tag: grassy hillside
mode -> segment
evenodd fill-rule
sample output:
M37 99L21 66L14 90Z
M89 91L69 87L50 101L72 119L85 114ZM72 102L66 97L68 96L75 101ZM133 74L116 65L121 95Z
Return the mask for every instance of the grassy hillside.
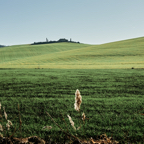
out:
M78 44L72 43L58 43L54 44L32 45L19 45L7 47L0 49L0 67L3 68L38 68L38 67L42 68L46 68L79 69L85 69L114 68L144 68L144 37L140 37L142 38L138 38L132 39L116 42L99 45Z

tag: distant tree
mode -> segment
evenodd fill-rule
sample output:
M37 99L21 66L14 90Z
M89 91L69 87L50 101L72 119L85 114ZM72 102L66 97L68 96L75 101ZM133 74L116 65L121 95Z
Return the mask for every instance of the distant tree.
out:
M57 41L59 42L68 42L68 40L64 38L62 38Z
M4 45L0 45L0 47L6 47Z
M52 40L48 41L47 37L46 40L47 41L41 42L35 42L30 45L32 45L45 44L54 43L65 42L69 42L67 39L63 38L62 38L57 41L50 41ZM73 43L79 43L81 42L76 42L71 40L71 39L70 37L70 42Z

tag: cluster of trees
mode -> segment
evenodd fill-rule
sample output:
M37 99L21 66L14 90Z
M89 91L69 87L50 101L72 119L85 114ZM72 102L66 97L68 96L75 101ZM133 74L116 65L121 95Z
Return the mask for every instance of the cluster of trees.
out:
M48 41L47 37L45 42L35 42L30 45L43 44L55 43L66 42L77 43L81 43L79 42L72 41L71 38L69 42L67 39L63 38L62 38L57 41Z
M4 45L0 45L0 49L2 47L6 47Z

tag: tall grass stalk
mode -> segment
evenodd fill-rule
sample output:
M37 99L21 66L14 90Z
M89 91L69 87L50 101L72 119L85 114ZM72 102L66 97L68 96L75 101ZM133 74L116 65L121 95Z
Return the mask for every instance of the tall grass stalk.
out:
M80 125L77 129L74 125L74 123L72 119L69 115L67 115L72 126L75 131L79 130L82 126L81 123L81 119L83 122L83 127L85 124L85 118L86 120L85 116L86 117L84 112L82 113L82 117L80 113L80 108L82 101L82 96L80 95L80 91L77 89L75 93L75 98L74 109L79 112L80 116L81 117L79 123L80 121ZM67 128L67 133L58 125L50 115L48 112L46 112L48 115L52 120L62 131L63 132L67 135L72 137L77 140L81 143L79 138L75 136L70 134L68 131L68 130ZM85 132L84 131L83 129L83 136ZM64 121L64 118L63 119ZM66 123L65 124L66 126Z

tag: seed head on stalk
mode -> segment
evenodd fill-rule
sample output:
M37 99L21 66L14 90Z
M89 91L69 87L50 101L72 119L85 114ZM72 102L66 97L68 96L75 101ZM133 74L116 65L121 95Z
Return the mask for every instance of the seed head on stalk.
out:
M67 115L72 126L76 131L75 125L74 127L74 123L69 115Z
M82 102L82 98L78 89L77 89L75 93L75 101L74 108L77 112L78 111L80 110L80 106Z
M5 118L7 121L7 115L5 111L5 107L3 107L4 111Z
M2 125L0 123L0 131L3 131Z
M52 127L50 126L45 126L41 129L52 129Z
M9 120L7 120L9 125L13 126L11 125L13 125L11 121Z
M83 111L82 118L83 122L85 119L85 113Z
M3 134L0 133L0 137L3 137Z
M10 126L8 122L6 125L6 126L8 129L9 131Z

